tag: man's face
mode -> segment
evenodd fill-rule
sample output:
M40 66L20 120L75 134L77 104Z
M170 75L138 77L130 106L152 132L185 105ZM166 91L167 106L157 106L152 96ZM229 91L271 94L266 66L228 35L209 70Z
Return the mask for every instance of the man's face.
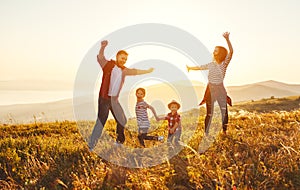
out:
M127 55L123 54L119 54L117 57L117 61L116 59L118 65L120 66L124 66L125 62L126 64L127 59Z

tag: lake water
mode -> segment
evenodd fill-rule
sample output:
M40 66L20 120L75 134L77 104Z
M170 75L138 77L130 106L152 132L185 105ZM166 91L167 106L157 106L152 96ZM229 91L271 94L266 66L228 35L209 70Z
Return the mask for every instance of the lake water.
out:
M21 90L17 91L13 91L9 90L11 91L0 91L0 105L6 105L21 104L42 103L56 101L65 99L69 99L73 97L73 91L25 91Z

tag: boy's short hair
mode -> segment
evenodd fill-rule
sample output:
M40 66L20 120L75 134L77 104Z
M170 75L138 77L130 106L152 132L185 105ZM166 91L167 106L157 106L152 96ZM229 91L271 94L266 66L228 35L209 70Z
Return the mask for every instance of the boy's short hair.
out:
M144 88L139 88L136 90L136 94L139 90L143 92L144 96L146 95L146 92Z
M121 54L126 54L124 55L128 56L128 54L125 50L121 50L117 52L117 56Z

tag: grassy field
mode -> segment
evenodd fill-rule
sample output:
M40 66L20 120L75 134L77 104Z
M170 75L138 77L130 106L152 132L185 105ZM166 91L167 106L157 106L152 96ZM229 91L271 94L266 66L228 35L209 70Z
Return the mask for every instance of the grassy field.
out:
M300 189L300 120L299 97L292 97L279 99L273 98L239 104L230 108L229 129L227 135L218 134L212 145L203 153L198 153L198 147L203 137L203 122L205 114L205 108L193 110L182 114L186 119L182 126L186 128L196 123L198 126L189 143L183 147L182 151L171 159L153 167L141 168L128 168L119 166L106 161L89 150L84 139L85 133L89 133L94 122L82 122L90 127L78 129L78 123L69 121L48 123L37 123L22 125L0 124L0 189L118 189L235 189L296 189ZM139 147L134 130L126 130L126 145L134 148ZM154 133L166 137L167 133L165 123L160 123ZM109 135L115 137L114 121L109 121L105 127ZM157 146L159 142L147 142L146 147ZM136 123L130 119L128 126L134 128Z

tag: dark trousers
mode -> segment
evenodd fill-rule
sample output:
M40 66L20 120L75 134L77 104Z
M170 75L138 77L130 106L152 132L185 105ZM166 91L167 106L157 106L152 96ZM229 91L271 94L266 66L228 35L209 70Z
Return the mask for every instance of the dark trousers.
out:
M140 128L138 132L139 132L138 137L140 143L144 148L145 146L144 140L158 140L158 136L149 136L148 133L148 128Z
M116 141L120 143L124 143L125 139L124 130L124 128L127 122L127 120L123 110L117 98L118 97L111 97L110 99L106 99L101 97L99 97L98 102L98 117L91 136L89 144L89 147L93 149L101 135L109 114L109 111L111 111L113 116L117 123L116 129L117 137Z
M205 133L208 134L214 110L214 102L217 101L221 111L222 117L222 127L224 132L226 132L228 123L228 117L227 98L227 93L224 87L223 83L221 84L216 85L214 84L209 84L210 92L207 96L206 103L206 109L205 128Z

